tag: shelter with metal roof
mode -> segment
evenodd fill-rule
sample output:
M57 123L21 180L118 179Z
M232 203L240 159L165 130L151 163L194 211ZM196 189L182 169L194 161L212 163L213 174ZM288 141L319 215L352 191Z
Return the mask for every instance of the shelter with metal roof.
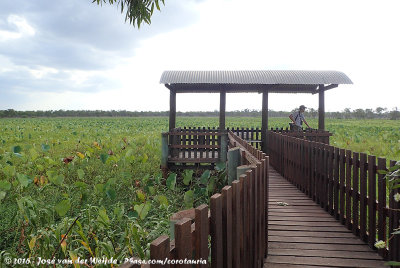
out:
M333 71L165 71L160 80L170 91L170 130L161 135L161 166L163 177L167 180L169 170L202 169L220 169L223 163L226 176L220 181L224 185L221 192L210 197L210 211L207 205L202 205L192 210L192 219L183 219L175 224L175 240L172 244L167 236L160 237L152 243L151 254L160 258L180 259L192 257L209 259L209 243L211 243L211 263L213 267L229 267L233 264L238 267L302 267L312 265L320 267L353 267L356 262L358 267L382 267L385 260L400 261L400 237L391 235L396 231L400 216L400 207L393 197L396 191L387 192L388 184L376 170L386 170L386 159L364 154L329 146L329 138L332 134L324 130L324 92L341 84L353 84L344 73ZM319 95L319 129L296 130L268 129L268 93L307 93ZM175 126L176 106L176 93L211 92L220 94L220 115L219 128L192 126ZM255 92L262 94L262 128L225 128L225 109L226 93ZM377 250L375 244L388 239L384 248ZM344 255L344 248L358 252ZM217 184L205 182L209 194L209 185ZM322 249L313 252L309 249Z
M169 130L175 129L176 117L176 93L220 93L220 107L219 128L220 132L225 130L225 119L226 93L237 93L256 92L262 94L262 128L261 130L262 148L264 152L266 151L268 120L268 93L304 93L319 94L319 114L318 129L325 130L325 106L324 93L325 91L336 87L340 84L353 84L346 74L336 71L317 71L295 70L268 70L226 71L220 71L164 71L159 82L165 85L170 91L170 99Z

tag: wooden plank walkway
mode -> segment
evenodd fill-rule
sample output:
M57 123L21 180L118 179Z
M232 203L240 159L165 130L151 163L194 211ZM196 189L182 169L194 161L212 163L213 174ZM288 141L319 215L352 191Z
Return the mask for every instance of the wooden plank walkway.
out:
M354 235L318 205L315 203L284 178L270 166L269 189L269 218L268 222L269 242L269 246L268 257L264 263L264 267L274 268L295 267L385 267L382 258L362 241ZM289 206L284 206L278 205L278 202L285 202Z

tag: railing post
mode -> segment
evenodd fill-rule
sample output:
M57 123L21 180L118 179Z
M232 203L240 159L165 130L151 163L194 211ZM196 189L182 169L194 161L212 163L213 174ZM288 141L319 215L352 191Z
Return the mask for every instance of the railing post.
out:
M225 186L222 190L222 216L223 238L223 266L227 268L232 268L232 227L233 229L232 220L232 186Z
M196 259L202 259L208 261L209 252L208 245L209 225L208 211L208 205L202 204L195 209L195 229L196 227L195 236L195 255ZM195 267L208 267L205 265L199 265Z
M170 257L170 242L169 237L164 235L159 237L150 244L150 258L154 260L163 260ZM150 267L153 268L170 267L169 263L165 265L157 264L151 264Z
M232 210L232 220L234 224L233 223L232 235L233 233L232 243L233 251L232 249L233 261L233 267L236 268L242 267L240 265L241 262L240 257L241 234L242 220L241 221L242 213L242 204L240 201L241 196L240 189L241 185L239 180L236 180L232 182L233 195Z
M211 266L216 268L223 267L223 238L222 215L222 198L221 194L214 194L210 199L210 211L211 215L210 224L211 246Z
M376 240L376 173L374 172L374 168L376 165L376 157L369 154L368 159L368 214L368 220L367 218L368 226L368 243L371 248L374 248L374 244Z
M386 198L387 196L386 179L383 174L378 174L378 229L377 227L378 233L378 240L380 240L384 241L386 238L388 226L386 225L387 221L385 213L385 210L387 206ZM378 163L377 170L386 170L386 159L382 158L378 158ZM382 249L378 249L379 254L384 257L386 257L386 252Z
M232 148L228 150L227 157L228 165L227 163L228 175L228 184L231 185L233 181L237 179L237 167L241 165L241 155L240 148L236 147L237 148Z
M226 163L227 159L227 155L228 141L228 135L226 131L222 131L221 134L220 138L221 142L220 147L219 161L225 163Z
M238 178L242 175L246 174L247 171L252 169L253 168L255 167L251 165L241 165L243 166L238 166L237 169L237 178Z
M168 142L168 133L162 133L162 137L161 141L162 145L161 152L162 150L161 161L161 168L164 179L165 178L167 177L168 167L168 157L169 153Z
M389 209L390 207L389 216L389 233L393 232L395 228L399 228L400 216L400 202L396 202L394 199L394 195L397 193L400 193L400 189L398 187L397 189L393 189L389 194ZM400 235L396 233L389 242L389 254L388 259L392 261L400 261L400 255L399 251L400 247ZM390 164L391 167L395 165L396 161L391 161Z
M175 223L175 240L176 258L179 260L189 259L192 258L192 242L188 243L187 241L191 241L192 237L191 232L191 220L188 218L184 218L179 221ZM183 264L178 264L180 265L176 265L176 267L185 267L185 265Z
M264 226L263 230L265 231L265 244L264 242L265 248L264 257L266 258L268 255L268 226L269 218L268 220L269 208L268 210L269 204L268 206L269 200L269 167L270 159L269 157L265 157L264 168L264 179L263 177L264 183L264 188L263 186L264 194L264 205L265 211L264 209L265 217Z

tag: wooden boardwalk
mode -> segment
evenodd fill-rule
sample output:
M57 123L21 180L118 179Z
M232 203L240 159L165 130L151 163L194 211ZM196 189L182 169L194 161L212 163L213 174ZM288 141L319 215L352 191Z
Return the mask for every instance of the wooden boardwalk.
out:
M270 166L269 189L269 219L268 221L269 243L268 257L263 267L275 268L273 267L296 267L385 267L384 262L381 257L319 206L285 179ZM287 206L278 205L278 202L284 202L288 204Z

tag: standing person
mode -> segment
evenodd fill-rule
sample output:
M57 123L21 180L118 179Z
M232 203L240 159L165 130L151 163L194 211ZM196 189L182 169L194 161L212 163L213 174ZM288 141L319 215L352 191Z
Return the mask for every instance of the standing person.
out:
M305 119L303 114L306 108L304 105L301 105L298 111L291 114L289 117L293 122L292 124L291 122L291 129L295 130L299 130L302 129L302 123L304 122L307 126L309 129L310 127L306 120Z

